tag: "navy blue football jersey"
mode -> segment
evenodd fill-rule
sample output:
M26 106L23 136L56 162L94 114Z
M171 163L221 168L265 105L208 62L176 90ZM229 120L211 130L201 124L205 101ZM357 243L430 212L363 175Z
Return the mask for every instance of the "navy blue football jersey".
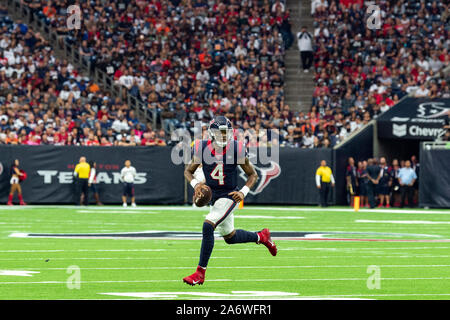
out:
M379 185L387 187L388 185L389 187L389 182L393 177L393 172L391 168L387 166L383 167L385 168L381 168L383 171L382 175L379 182Z
M238 165L245 164L246 150L244 143L233 140L229 142L227 146L219 151L215 150L211 140L203 140L194 142L193 151L194 156L201 161L203 172L206 180L206 184L212 189L212 205L218 198L226 198L233 199L228 194L233 191L237 191L238 169Z

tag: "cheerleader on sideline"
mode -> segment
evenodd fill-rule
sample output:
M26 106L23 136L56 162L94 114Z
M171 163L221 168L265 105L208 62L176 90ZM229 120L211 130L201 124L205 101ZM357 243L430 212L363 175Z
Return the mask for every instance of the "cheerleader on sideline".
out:
M17 190L19 201L20 201L20 205L26 205L26 204L23 200L22 194L22 190L20 185L20 181L23 180L26 176L25 172L21 171L19 168L19 161L17 158L13 163L10 170L11 175L11 179L10 181L11 187L8 200L7 205L13 205L12 201L15 193Z

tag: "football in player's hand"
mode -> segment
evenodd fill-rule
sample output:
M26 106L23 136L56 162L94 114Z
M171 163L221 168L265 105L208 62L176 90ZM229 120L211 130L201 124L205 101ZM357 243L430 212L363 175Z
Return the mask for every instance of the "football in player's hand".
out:
M193 201L197 207L202 207L208 204L211 200L212 196L212 191L211 189L208 185L204 184L199 185L201 186L196 187L195 192L193 197Z

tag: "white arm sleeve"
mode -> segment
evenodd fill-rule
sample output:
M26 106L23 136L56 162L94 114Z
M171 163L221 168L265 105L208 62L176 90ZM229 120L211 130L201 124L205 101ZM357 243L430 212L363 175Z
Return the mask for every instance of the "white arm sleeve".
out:
M335 180L333 174L331 174L331 178L330 176L331 182L333 184L335 184Z
M91 168L90 173L90 174L89 178L88 183L91 184L93 183L96 172L95 168Z
M316 175L315 178L317 187L319 187L321 184L320 185L321 179L320 175Z

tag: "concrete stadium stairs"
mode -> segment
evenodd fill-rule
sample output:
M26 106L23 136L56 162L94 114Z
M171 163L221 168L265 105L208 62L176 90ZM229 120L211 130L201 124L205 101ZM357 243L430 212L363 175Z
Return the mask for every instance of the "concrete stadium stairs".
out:
M295 39L291 47L286 51L285 58L286 73L285 76L285 102L290 106L291 110L308 112L311 107L312 96L314 88L313 73L311 69L309 73L304 73L301 67L301 63L300 54L298 49L296 35L300 30L301 26L305 25L312 34L313 30L313 19L310 14L311 10L311 0L287 0L286 7L290 12L291 17L292 31Z

